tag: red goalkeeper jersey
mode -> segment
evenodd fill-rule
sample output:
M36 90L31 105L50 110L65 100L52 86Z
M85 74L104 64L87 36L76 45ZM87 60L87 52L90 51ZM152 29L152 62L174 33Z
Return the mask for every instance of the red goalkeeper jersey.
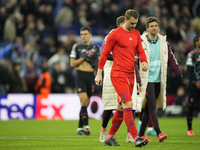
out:
M112 76L121 76L122 74L125 75L134 75L134 59L136 51L141 62L147 62L147 60L146 55L142 46L141 39L141 37L139 31L135 29L133 31L129 32L125 30L121 27L119 27L111 32L108 36L103 50L99 60L98 68L102 70L104 66L107 58L110 52L112 51L113 57L113 63L112 70L111 72Z

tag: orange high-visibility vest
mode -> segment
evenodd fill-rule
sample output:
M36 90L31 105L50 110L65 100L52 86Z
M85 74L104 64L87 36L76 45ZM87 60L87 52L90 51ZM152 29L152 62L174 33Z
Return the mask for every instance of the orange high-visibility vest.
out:
M47 94L51 93L51 78L50 73L46 72L42 73L39 77L39 78L36 83L34 87L34 90L39 93L42 94Z

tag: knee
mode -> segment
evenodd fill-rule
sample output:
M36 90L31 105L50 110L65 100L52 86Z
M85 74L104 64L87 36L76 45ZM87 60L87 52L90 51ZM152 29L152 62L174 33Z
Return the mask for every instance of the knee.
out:
M90 100L86 98L82 98L81 101L81 106L86 106L87 107L88 106L90 101L88 101Z
M123 109L126 108L133 108L133 102L131 101L126 101L128 102L124 102L123 105L122 103Z
M148 111L152 110L156 110L156 104L151 104L150 106L149 104Z
M117 108L119 111L123 111L123 107L122 104L118 104Z
M189 106L194 107L197 105L196 100L195 100L192 98L190 98L188 102L188 106L191 107Z

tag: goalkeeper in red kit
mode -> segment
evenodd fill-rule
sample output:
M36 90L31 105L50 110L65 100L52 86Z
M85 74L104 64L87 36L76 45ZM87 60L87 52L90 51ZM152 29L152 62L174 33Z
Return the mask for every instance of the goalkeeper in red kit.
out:
M142 67L143 71L147 71L148 69L147 59L144 50L142 46L140 33L135 28L138 22L139 15L136 10L128 9L125 14L125 22L123 26L113 30L108 36L102 53L99 61L97 75L95 79L95 83L100 86L102 85L102 71L109 53L112 51L113 57L113 63L111 71L111 81L115 89L118 96L118 104L117 109L113 117L111 126L108 134L105 141L104 140L104 145L115 146L121 146L115 141L114 136L119 128L124 119L126 125L135 141L135 146L140 147L148 144L149 140L144 137L138 137L137 129L132 115L132 109L133 105L132 98L132 94L134 83L134 76L135 72L134 63L134 57L136 52L137 52L139 59L142 63Z

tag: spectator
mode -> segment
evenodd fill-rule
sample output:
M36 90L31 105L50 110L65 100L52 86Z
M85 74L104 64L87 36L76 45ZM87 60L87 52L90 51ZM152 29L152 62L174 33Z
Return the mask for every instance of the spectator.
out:
M56 25L60 25L67 26L72 25L73 21L73 17L74 15L72 10L69 6L68 4L64 3L63 2L62 7L56 17L55 20Z
M180 106L182 106L182 111L180 115L183 116L187 115L186 114L187 107L187 103L185 89L184 87L180 86L177 91L177 92L174 102L175 100L175 105Z
M23 33L26 27L25 26L24 19L24 15L20 15L16 20L16 33L17 35L15 36L23 36Z
M42 65L41 63L41 68L42 72L39 77L35 85L34 86L34 90L37 92L35 93L42 94L50 94L51 92L51 76L49 72L48 73L48 69L47 60L43 60Z
M5 64L4 60L0 60L0 95L6 95L7 93L6 85L7 85L9 80L8 77L8 70L5 66Z
M62 69L60 62L58 60L56 63L56 61L52 64L51 71L52 83L51 87L52 93L65 93L65 91L67 83L67 78L66 71Z
M26 93L36 93L35 89L34 91L34 86L36 83L39 76L41 72L39 68L35 66L34 62L30 60L27 59L26 61L26 65L22 70L22 76L25 81L25 84L27 89Z
M79 9L78 14L75 18L74 20L74 24L84 26L88 25L87 16L87 14L85 10L80 10Z
M51 35L52 37L51 32L48 27L46 27L42 19L38 19L37 22L37 26L36 30L37 34L37 44L39 44L39 45L43 43L44 37L49 36L51 37Z
M52 40L50 36L49 38L48 36L44 38L44 41L41 45L39 51L39 55L38 64L40 65L43 60L46 59L48 60L49 59L54 55L55 51L55 47L51 44Z
M69 57L65 52L64 48L60 47L62 48L59 48L58 52L51 57L48 61L48 66L51 67L54 63L59 61L61 66L62 70L65 70L66 71L69 66L70 61L69 63Z
M63 48L64 48L67 55L68 55L68 57L71 52L72 46L76 43L75 39L76 41L76 35L77 34L73 33L69 35L67 39L66 37L66 39L62 44Z
M12 54L11 58L12 62L16 63L14 62L23 62L24 52L24 48L23 41L22 37L17 37L14 44L13 43Z
M6 44L10 44L10 43L14 42L16 35L15 19L15 18L13 14L11 14L8 18L5 23L4 30L4 42L5 40Z
M52 28L54 24L54 18L53 13L53 9L51 5L46 5L45 7L44 14L45 16L44 21L45 25L46 25L50 28Z
M28 60L27 59L32 61L33 63L37 64L38 58L38 54L39 56L38 52L38 48L34 40L33 40L29 42L25 45L25 49L24 60Z
M9 88L8 93L24 93L24 89L23 80L21 77L20 72L21 74L22 64L17 62L16 63L12 63L12 67L9 71L9 80L8 85L9 83Z
M103 25L104 20L103 22L102 10L101 6L97 3L95 3L95 2L90 5L90 10L87 14L87 19L88 23L90 26L95 25ZM114 19L114 23L115 25L115 21Z
M36 33L35 27L35 23L33 21L29 21L31 22L28 22L28 24L26 28L23 33L23 37L25 45L30 39L33 39Z
M4 25L7 19L8 15L5 7L1 7L0 10L0 40L3 41Z

